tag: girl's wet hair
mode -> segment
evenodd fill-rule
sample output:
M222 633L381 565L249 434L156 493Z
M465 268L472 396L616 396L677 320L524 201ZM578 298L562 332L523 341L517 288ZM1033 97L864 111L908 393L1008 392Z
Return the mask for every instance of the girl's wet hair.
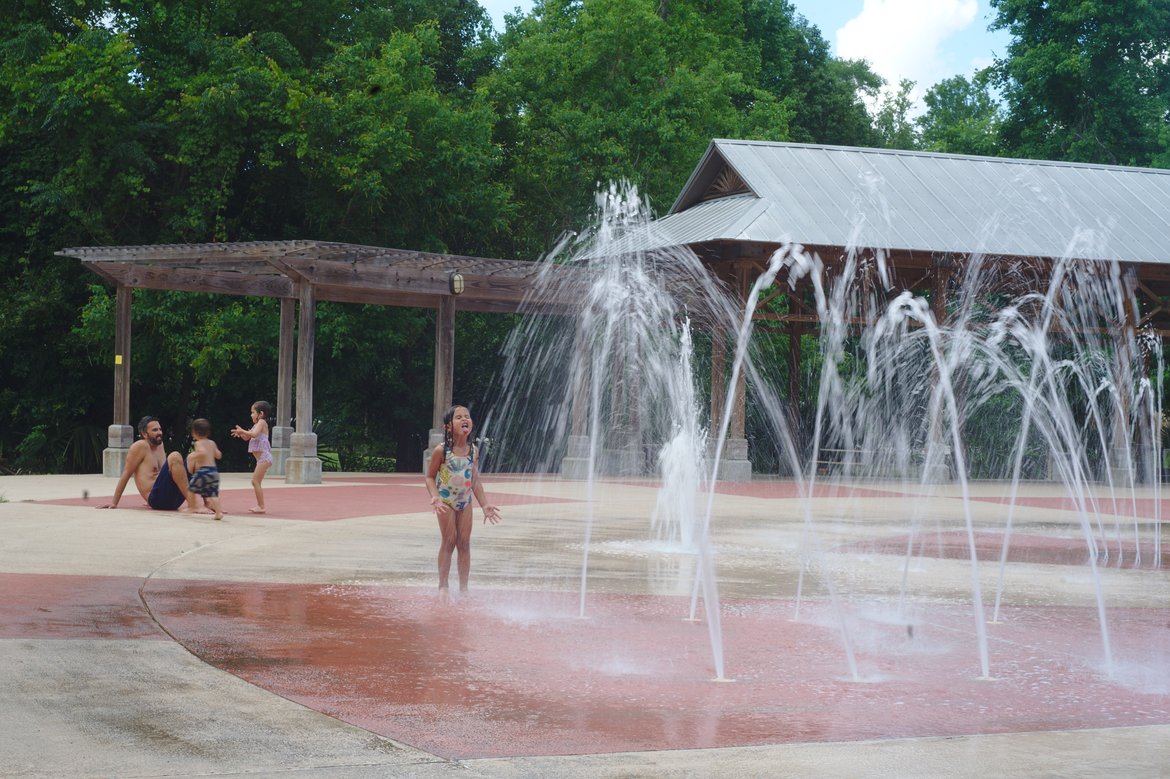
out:
M270 421L272 416L273 410L272 405L266 401L257 401L251 407L261 414L266 421Z
M444 454L450 453L453 441L451 426L456 409L463 408L467 409L467 406L460 404L455 404L448 408L444 414L442 419L444 442ZM474 458L475 450L472 444L470 457Z

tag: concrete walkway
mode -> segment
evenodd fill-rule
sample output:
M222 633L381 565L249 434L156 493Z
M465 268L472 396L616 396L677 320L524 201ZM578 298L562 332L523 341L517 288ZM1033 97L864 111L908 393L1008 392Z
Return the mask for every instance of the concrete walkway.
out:
M689 531L667 526L665 540L651 541L658 490L651 483L609 482L588 495L581 483L499 476L485 480L505 522L474 527L471 595L442 604L435 593L436 527L419 477L332 474L318 487L265 483L269 514L254 516L247 474L225 474L225 520L150 511L129 495L117 511L102 511L114 481L97 476L0 476L0 777L273 777L711 777L1160 777L1170 775L1170 571L1149 517L1170 515L1149 497L1095 516L1110 551L1093 574L1078 513L1052 486L1031 486L1017 511L998 621L973 621L972 577L980 579L984 615L994 612L1005 489L982 484L968 505L951 494L907 494L890 485L822 489L808 502L784 481L718 486L712 514L720 609L710 615L694 593L696 556L672 537ZM1104 594L1110 638L1103 643L1097 602ZM982 562L974 569L966 555L973 543ZM582 562L587 560L586 596L581 598Z

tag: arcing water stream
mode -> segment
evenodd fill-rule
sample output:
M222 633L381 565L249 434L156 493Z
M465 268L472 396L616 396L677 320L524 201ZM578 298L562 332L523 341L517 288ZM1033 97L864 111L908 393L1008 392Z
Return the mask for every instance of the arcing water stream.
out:
M822 486L848 490L876 482L910 495L930 495L946 484L962 509L961 533L971 576L967 593L982 678L992 678L987 622L998 622L1023 480L1049 480L1074 512L1093 589L1101 647L1099 668L1109 677L1115 670L1106 590L1100 566L1161 572L1160 493L1162 398L1160 348L1134 325L1134 292L1116 264L1076 261L1081 242L1103 239L1093 232L1072 237L1068 254L1046 276L977 256L968 259L941 322L936 302L899 288L882 252L851 246L831 275L819 257L793 245L776 252L744 301L729 291L691 251L664 247L636 190L614 187L600 197L596 227L553 253L532 302L571 298L578 304L560 316L526 316L509 340L508 365L485 432L513 453L516 469L585 480L587 500L579 591L580 615L586 614L594 513L599 491L613 478L653 475L661 485L654 515L643 518L649 534L695 558L690 581L692 619L701 594L717 679L725 677L713 516L717 483L734 397L726 390L718 426L712 430L707 377L713 334L730 333L735 351L727 386L746 375L755 422L753 442L772 441L780 470L804 500L805 531L795 598L798 618L806 571L818 574L832 602L851 678L861 678L852 647L858 620L854 603L866 593L851 591L827 561L847 548L828 541L816 494ZM778 369L753 330L753 314L766 289L785 283L815 304L821 328L815 402L783 397ZM915 561L932 539L924 509L916 507L905 516L899 612L913 599ZM976 517L973 483L1008 483L1010 495L994 523ZM998 565L992 614L984 603L987 534L995 534ZM811 430L790 430L790 403L812 407ZM853 549L887 554L882 543ZM825 465L828 451L840 453L839 461Z

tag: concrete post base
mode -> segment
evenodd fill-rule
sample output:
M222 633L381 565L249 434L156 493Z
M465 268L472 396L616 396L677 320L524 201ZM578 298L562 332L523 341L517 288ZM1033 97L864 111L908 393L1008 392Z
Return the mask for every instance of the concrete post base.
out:
M422 454L422 472L425 474L434 447L443 443L444 438L442 429L431 428L428 434L428 445L424 450Z
M103 450L103 476L116 478L120 476L124 468L128 453L128 449L116 448L107 448Z
M566 455L561 461L560 474L563 479L584 480L588 478L589 437L580 435L573 435L568 437Z
M124 469L129 448L135 439L135 429L128 425L109 425L108 430L108 447L103 452L103 475L109 477L119 477Z
M748 442L741 438L729 438L725 440L724 445L716 474L716 478L721 481L738 482L752 482L752 464L748 456ZM712 442L708 457L714 457L714 444Z
M276 426L271 429L271 452L273 460L269 473L273 475L286 475L286 462L290 454L290 440L293 433L293 428Z
M294 433L290 437L291 441L290 454L285 463L286 477L286 483L295 484L321 484L322 465L321 460L316 456L317 435L312 433L301 434Z
M605 474L627 477L642 476L647 475L644 460L642 453L638 448L630 446L620 448L606 449L602 451L602 469Z

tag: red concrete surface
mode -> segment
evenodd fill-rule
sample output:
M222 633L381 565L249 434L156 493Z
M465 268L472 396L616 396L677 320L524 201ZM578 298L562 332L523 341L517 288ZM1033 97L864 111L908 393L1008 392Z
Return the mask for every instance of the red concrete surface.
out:
M989 625L993 681L981 680L969 606L921 606L912 620L860 615L850 616L861 681L852 681L828 605L807 602L797 623L789 601L742 600L723 603L723 644L729 683L716 682L706 626L686 621L687 599L649 596L590 596L585 619L578 619L576 595L483 591L455 604L440 604L431 590L361 586L284 585L150 580L144 597L165 629L200 658L261 687L356 725L449 758L566 754L933 736L1170 723L1166 669L1145 669L1160 689L1144 692L1103 677L1092 665L1101 652L1094 609L1006 609L1000 625ZM1162 610L1124 610L1124 637L1114 641L1137 658L1124 667L1140 681L1142 656L1165 657L1170 634Z
M762 480L749 482L717 482L715 492L719 494L758 498L789 499L801 498L800 486L791 481L773 481ZM881 489L861 487L845 484L817 482L813 487L813 497L822 498L879 497L913 497L913 494L893 489Z
M0 573L0 638L97 639L164 639L168 638L152 619L138 593L144 580L133 577L110 577Z
M580 619L576 594L484 590L444 605L429 588L222 582L0 573L0 638L176 640L205 661L274 693L347 722L448 758L565 754L732 746L1170 724L1170 671L1162 663L1170 651L1170 626L1164 609L1112 608L1108 613L1114 661L1113 677L1101 674L1102 641L1095 608L1007 607L998 624L987 624L992 680L982 680L969 605L915 605L907 616L876 606L845 610L858 670L856 680L849 671L833 610L823 602L803 602L797 622L794 602L753 599L726 600L721 610L726 682L713 681L715 667L706 625L687 621L688 599L678 597L590 595Z
M1088 502L1086 506L1090 515L1094 513L1170 521L1170 499L1156 500L1147 498L1127 499L1111 499L1107 498ZM1042 497L1030 497L1018 496L1015 500L1016 505L1040 508L1055 509L1078 513L1082 513L1080 504L1072 498L1064 496ZM976 497L972 500L1008 505L1012 500L1007 497Z
M370 484L353 484L324 487L292 487L265 490L266 516L276 519L331 521L366 516L378 516L430 511L429 497L420 477L405 483L398 479ZM249 488L221 490L221 505L228 514L244 514L255 504L254 491ZM518 505L571 502L560 498L512 494L493 489L488 495L499 508ZM85 499L81 498L39 501L44 504L95 507L108 504L113 496L95 496ZM151 510L136 493L124 495L118 510L128 509Z
M1061 565L1087 565L1089 561L1089 544L1083 536L1050 536L1015 533L1009 539L1007 561L1013 563ZM1132 567L1170 567L1170 543L1163 543L1158 551L1153 541L1144 542L1137 551L1132 538L1101 538L1095 533L1092 540L1099 550L1097 561L1099 566ZM970 559L970 544L967 534L962 531L920 533L914 537L911 555L944 559ZM906 534L849 543L836 548L841 551L866 552L899 555L906 554L909 538ZM974 538L977 558L982 561L999 561L1003 551L1003 537L1002 533L976 532ZM1155 551L1161 552L1160 561ZM1140 551L1140 559L1134 552Z

